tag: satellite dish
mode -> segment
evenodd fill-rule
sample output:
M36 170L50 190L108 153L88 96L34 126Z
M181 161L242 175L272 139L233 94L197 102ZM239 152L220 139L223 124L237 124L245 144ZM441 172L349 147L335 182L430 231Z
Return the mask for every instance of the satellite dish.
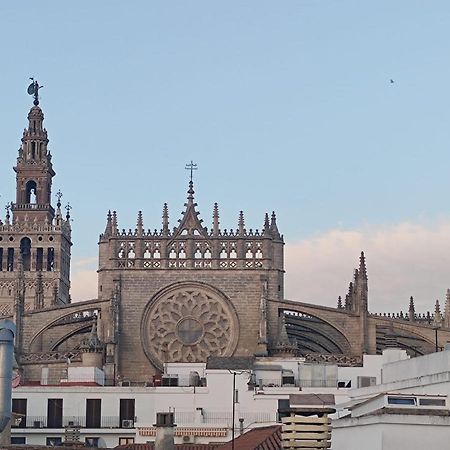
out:
M35 83L33 82L28 86L27 93L30 95L34 95L35 93Z

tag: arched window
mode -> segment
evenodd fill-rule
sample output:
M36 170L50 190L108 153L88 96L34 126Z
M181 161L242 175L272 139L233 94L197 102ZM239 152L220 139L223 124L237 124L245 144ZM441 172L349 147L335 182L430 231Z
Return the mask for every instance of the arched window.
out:
M37 185L35 181L33 180L29 180L26 184L26 203L37 203Z
M20 251L22 260L23 270L26 271L30 271L31 269L31 240L27 237L25 237L21 239L20 244Z

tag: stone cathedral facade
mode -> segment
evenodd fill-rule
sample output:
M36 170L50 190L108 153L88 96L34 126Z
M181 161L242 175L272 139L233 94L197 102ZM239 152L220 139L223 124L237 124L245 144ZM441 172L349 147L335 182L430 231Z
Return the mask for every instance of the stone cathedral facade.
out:
M221 229L218 204L213 205L209 227L201 220L194 197L194 184L190 178L183 214L169 221L169 207L164 203L160 227L152 231L145 227L143 214L139 211L135 229L122 230L117 212L108 212L105 228L99 239L98 298L94 300L70 303L70 263L71 235L69 208L64 216L61 211L61 194L57 192L54 208L51 193L54 171L41 109L35 96L35 104L30 110L14 170L16 174L16 201L8 205L6 217L0 224L0 318L11 318L17 323L16 354L24 382L40 383L44 376L48 384L64 378L68 365L94 365L104 370L108 385L122 382L147 383L163 371L167 362L205 362L209 356L301 356L312 362L331 362L343 365L360 365L362 353L377 354L389 345L404 348L413 356L430 352L450 340L450 292L447 296L444 312L437 303L434 314L417 314L411 297L407 312L395 315L370 313L368 281L365 256L361 256L344 300L340 296L335 308L284 299L284 240L278 229L275 213L262 215L262 226L259 230L247 228L243 212L239 213L235 229Z

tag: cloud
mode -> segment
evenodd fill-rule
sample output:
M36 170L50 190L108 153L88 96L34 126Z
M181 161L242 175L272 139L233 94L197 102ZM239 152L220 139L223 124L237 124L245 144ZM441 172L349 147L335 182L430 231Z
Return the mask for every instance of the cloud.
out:
M450 218L433 223L412 223L408 222L385 226L367 226L356 230L335 229L295 242L287 242L285 249L285 296L289 299L336 307L338 295L345 297L354 270L359 264L359 257L361 250L365 251L369 283L369 309L373 312L395 312L408 310L409 298L413 294L417 312L433 311L435 299L440 299L443 308L446 290L450 285ZM74 301L97 298L97 257L94 256L73 261L71 296Z
M94 256L85 258L72 261L71 286L71 294L72 302L76 302L84 300L88 300L97 298L97 275L96 268L98 261L98 257Z
M369 281L369 309L373 312L395 312L408 310L410 295L414 296L416 311L421 312L434 309L435 300L440 299L442 307L445 300L445 293L450 284L450 219L426 224L408 222L386 226L368 226L355 230L330 230L301 241L287 243L285 249L285 298L330 306L336 306L338 295L345 297L354 268L358 268L361 249L365 252Z

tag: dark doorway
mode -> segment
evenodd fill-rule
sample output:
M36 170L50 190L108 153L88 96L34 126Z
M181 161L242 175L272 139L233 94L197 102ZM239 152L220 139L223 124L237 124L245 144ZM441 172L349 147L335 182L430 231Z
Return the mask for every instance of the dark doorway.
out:
M47 428L62 428L63 399L48 399L47 418Z
M101 428L101 399L86 399L86 428Z

